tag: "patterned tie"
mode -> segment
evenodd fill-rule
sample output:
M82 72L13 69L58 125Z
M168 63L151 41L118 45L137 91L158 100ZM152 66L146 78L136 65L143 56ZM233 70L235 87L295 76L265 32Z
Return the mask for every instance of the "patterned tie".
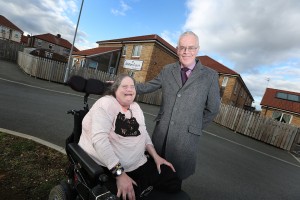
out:
M188 68L185 67L181 68L181 75L182 81L182 85L184 85L188 78L186 72L190 69Z

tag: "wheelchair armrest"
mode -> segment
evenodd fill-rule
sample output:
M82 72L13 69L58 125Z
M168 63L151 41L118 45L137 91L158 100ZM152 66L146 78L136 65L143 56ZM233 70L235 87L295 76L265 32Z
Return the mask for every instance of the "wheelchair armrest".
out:
M102 166L96 163L80 146L76 143L69 143L67 147L69 152L73 159L75 159L87 173L89 177L93 179L94 181L98 180L98 179L100 175L105 173L105 172Z

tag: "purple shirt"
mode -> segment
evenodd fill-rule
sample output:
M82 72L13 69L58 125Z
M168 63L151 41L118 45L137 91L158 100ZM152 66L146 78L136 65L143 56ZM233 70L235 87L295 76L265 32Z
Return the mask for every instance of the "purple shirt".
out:
M189 69L186 73L188 78L190 76L192 71L196 65L196 60L193 64L187 67ZM185 66L181 65L181 69L182 68Z

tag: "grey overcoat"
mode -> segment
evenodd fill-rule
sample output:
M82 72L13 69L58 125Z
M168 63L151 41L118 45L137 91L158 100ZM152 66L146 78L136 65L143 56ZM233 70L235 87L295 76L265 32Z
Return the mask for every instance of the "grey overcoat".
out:
M163 68L156 78L144 84L137 84L137 93L139 94L152 92L160 88L162 89L162 100L159 113L156 118L156 126L152 138L154 146L158 154L162 156L162 148L165 136L167 135L165 154L164 158L173 164L180 178L184 179L191 175L195 172L196 162L196 156L199 149L199 143L202 130L212 121L219 111L220 100L220 96L217 72L204 66L198 61L186 83L182 86L180 71L180 62L167 65Z

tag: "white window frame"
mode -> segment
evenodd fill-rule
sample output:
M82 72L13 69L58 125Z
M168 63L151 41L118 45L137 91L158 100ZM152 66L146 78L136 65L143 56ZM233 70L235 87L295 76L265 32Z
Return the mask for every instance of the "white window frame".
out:
M133 46L132 57L140 57L142 48L142 45L135 45Z
M42 45L42 40L38 39L37 42L38 47L41 47Z
M123 46L122 52L122 56L126 56L127 48L127 46Z
M226 87L228 82L228 77L226 75L223 79L222 83L222 87Z
M289 124L290 124L292 120L293 116L294 115L292 115L278 111L273 111L272 116L272 118L279 121L285 123L282 121L284 116L286 115L290 116L289 122L285 122ZM275 118L274 117L275 112L276 113L280 113L280 119L279 120Z
M236 82L234 89L234 93L236 96L238 88L238 83Z

